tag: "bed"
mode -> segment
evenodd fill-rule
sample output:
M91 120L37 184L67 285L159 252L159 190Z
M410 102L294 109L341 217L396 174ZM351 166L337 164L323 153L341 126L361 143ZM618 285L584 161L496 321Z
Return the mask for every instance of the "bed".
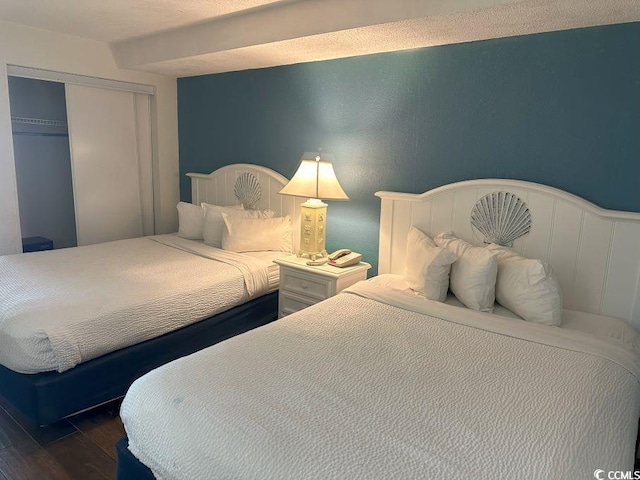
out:
M0 257L0 299L0 394L36 425L47 425L69 415L123 396L133 380L162 364L277 318L278 270L272 260L285 252L262 252L234 253L210 246L203 242L170 234L123 240L75 248ZM298 202L275 195L288 180L266 167L235 163L208 174L188 174L192 180L192 207L198 210L202 202L223 206L243 205L255 212L272 210L275 217L295 216Z
M381 191L379 276L356 285L319 304L156 369L133 383L122 404L121 415L128 436L118 441L119 479L278 478L588 478L611 471L633 471L640 402L640 342L636 329L640 324L640 214L606 211L563 191L533 183L488 179L451 184L419 195ZM517 205L518 229L527 232L511 240L514 252L550 263L563 295L560 327L524 320L496 306L493 313L466 308L448 294L443 302L424 299L408 286L405 267L416 259L406 251L414 227L434 238L441 232L453 232L457 238L482 246L488 231L514 223L499 216L482 216L482 201L493 205L507 194L509 218Z

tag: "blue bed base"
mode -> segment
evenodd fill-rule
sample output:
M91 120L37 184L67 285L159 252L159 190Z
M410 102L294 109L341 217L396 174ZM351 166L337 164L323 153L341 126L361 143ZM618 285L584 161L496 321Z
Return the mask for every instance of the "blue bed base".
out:
M51 372L36 374L21 374L0 365L0 394L35 425L49 425L67 416L124 396L128 388L136 379L155 368L183 356L190 354L221 341L277 319L277 292L273 292L214 316L153 339L113 352L81 364L63 373Z
M138 460L128 449L128 437L125 435L116 442L117 460L117 480L155 480L155 477L149 468Z

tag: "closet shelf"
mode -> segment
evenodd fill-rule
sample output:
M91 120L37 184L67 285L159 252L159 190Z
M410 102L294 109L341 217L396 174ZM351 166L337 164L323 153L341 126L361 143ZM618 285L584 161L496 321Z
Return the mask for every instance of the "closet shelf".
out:
M56 133L34 132L12 131L13 136L14 135L26 136L45 137L68 137L68 133Z
M54 120L34 118L16 117L12 116L11 118L12 122L23 124L38 125L42 126L63 127L67 128L67 122L63 120Z

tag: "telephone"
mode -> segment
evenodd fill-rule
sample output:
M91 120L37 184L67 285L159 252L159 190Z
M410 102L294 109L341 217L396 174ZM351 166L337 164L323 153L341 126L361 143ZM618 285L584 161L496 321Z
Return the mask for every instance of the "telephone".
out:
M358 264L362 258L361 254L354 252L348 249L340 249L328 255L328 262L330 265L342 268Z

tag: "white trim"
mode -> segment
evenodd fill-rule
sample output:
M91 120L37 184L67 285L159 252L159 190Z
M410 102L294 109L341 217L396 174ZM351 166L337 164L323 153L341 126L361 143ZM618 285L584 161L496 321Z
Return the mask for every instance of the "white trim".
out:
M74 74L66 73L7 64L7 74L11 76L73 84L94 87L151 95L155 95L155 86L99 78Z
M15 170L14 149L12 138L12 132L9 99L8 76L8 66L0 61L0 221L3 225L0 235L0 255L22 253L21 230L18 201L17 182Z
M632 311L632 318L639 319L640 319L640 272L639 270L638 277L636 283L636 290L638 293L635 298L635 299Z
M619 220L627 220L638 221L640 214L632 212L609 210L600 207L582 198L562 190L552 187L531 182L517 180L501 179L478 179L454 183L442 186L420 194L384 191L379 191L375 193L376 197L393 200L420 201L431 196L443 193L454 192L460 190L478 187L517 188L522 188L560 198L573 204L577 207L588 211L593 214L607 218Z
M287 178L271 169L263 166L243 163L239 163L237 164L231 164L220 168L208 174L196 173L187 173L186 176L193 178L209 179L213 177L218 176L228 171L235 171L239 169L248 169L255 170L273 178L282 184L283 186L287 184L289 180Z

